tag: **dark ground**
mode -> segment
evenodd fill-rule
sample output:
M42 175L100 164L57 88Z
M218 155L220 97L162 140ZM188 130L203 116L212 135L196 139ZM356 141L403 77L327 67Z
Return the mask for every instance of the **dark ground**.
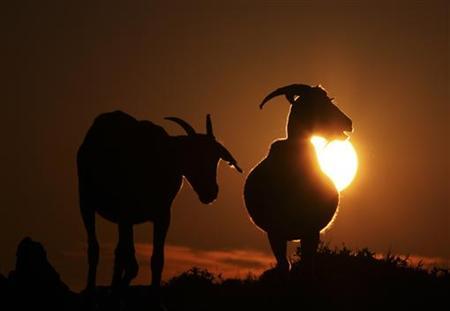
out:
M394 310L418 309L429 310L448 310L450 306L450 274L448 270L432 269L409 265L407 259L389 254L381 259L375 258L373 253L366 249L355 251L344 248L333 250L322 244L316 262L316 274L313 280L307 278L302 268L301 254L297 254L291 273L283 278L266 272L262 277L250 276L245 280L223 279L199 268L194 268L170 280L163 286L159 295L146 286L134 286L119 293L113 293L109 287L98 287L95 293L89 295L85 293L74 293L60 280L59 276L47 260L45 250L42 245L29 239L24 239L18 246L16 269L6 277L0 275L0 310L7 310L252 310L321 310L330 308L352 310Z

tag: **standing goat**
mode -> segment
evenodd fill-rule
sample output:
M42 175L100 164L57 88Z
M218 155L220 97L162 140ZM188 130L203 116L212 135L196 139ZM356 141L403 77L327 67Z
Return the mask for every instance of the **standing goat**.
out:
M137 274L138 266L135 256L133 236L133 225L149 221L154 223L153 252L151 260L152 284L157 289L160 285L161 277L164 261L164 244L170 221L170 207L182 184L182 176L186 178L198 195L201 202L207 204L217 199L218 191L216 176L218 162L221 158L242 173L236 161L227 149L215 139L209 114L206 120L207 134L198 134L186 121L173 117L165 118L178 124L187 132L187 136L169 136L163 128L148 121L139 121L125 113L117 111L98 116L88 132L77 154L80 206L82 218L87 231L88 243L88 269L87 289L91 290L95 287L96 273L99 257L99 249L95 228L95 213L118 225L119 239L116 250L112 283L113 288L127 286Z
M313 145L310 141L312 135L319 135L329 139L346 137L345 131L352 131L352 121L332 103L325 90L320 87L312 87L300 84L287 86L276 90L268 95L263 101L260 108L269 100L280 95L285 95L291 106L287 128L287 139L275 141L271 146L269 153L250 173L246 181L244 192L244 196L247 209L254 223L268 234L270 244L277 261L275 271L286 273L291 268L286 255L286 249L287 241L301 239L301 249L302 259L311 272L313 260L319 241L319 233L332 219L337 209L339 201L339 193L331 180L320 169Z

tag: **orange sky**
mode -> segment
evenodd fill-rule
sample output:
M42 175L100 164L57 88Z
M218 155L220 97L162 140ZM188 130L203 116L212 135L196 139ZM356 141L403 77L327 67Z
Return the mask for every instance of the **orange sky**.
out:
M13 267L15 246L26 234L44 243L62 276L70 284L82 284L84 277L85 259L79 256L71 257L66 254L79 253L85 237L77 205L75 153L94 117L102 112L121 109L141 119L148 119L163 126L172 134L182 134L181 129L162 118L172 115L184 118L199 130L204 130L205 113L211 113L216 135L233 153L245 171L242 176L221 163L219 170L220 194L214 205L204 207L186 183L175 201L168 241L175 249L218 254L231 250L236 267L245 267L234 257L238 254L270 254L265 236L249 221L242 199L242 189L246 174L265 154L272 140L284 136L284 126L289 106L280 99L260 111L257 104L273 88L292 83L321 84L353 120L355 129L351 139L359 154L360 168L354 183L342 194L341 209L334 225L322 238L334 245L346 244L352 247L368 247L377 252L393 251L402 254L449 259L450 155L449 149L448 5L446 1L404 2L333 1L328 2L276 1L224 2L220 4L165 4L147 1L111 5L110 1L88 5L31 1L2 9L2 89L1 96L2 118L0 136L2 144L0 214L1 237L0 272L5 273ZM116 236L114 225L99 220L100 244L114 245ZM151 225L136 228L136 240L144 246L151 241ZM112 267L104 265L100 279L107 280ZM219 265L229 272L231 263Z

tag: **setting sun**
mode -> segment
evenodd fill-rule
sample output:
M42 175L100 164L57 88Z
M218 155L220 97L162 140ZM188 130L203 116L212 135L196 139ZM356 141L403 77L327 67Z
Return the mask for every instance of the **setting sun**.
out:
M313 136L310 142L314 145L322 171L332 179L338 191L341 191L347 187L353 180L356 174L358 166L358 161L355 149L349 140L341 141L343 140L335 140L328 142L325 138L317 136Z

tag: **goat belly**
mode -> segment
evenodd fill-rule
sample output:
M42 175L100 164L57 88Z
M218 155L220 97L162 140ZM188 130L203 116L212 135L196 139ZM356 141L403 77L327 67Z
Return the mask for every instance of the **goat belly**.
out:
M141 166L133 171L133 166L128 166L127 169L115 174L109 174L107 181L103 172L92 181L90 192L93 193L93 204L99 215L112 222L117 223L119 220L130 223L135 224L156 220L169 212L169 208L181 185L181 176L174 176L170 175L162 176L158 176L152 166L147 167ZM97 169L103 167L98 164Z
M245 185L244 196L247 209L254 223L264 231L276 233L283 236L288 240L299 239L306 234L319 231L325 227L331 220L338 206L339 196L333 183L322 172L311 171L311 166L297 166L293 168L284 161L279 161L271 159L265 159L249 175Z

